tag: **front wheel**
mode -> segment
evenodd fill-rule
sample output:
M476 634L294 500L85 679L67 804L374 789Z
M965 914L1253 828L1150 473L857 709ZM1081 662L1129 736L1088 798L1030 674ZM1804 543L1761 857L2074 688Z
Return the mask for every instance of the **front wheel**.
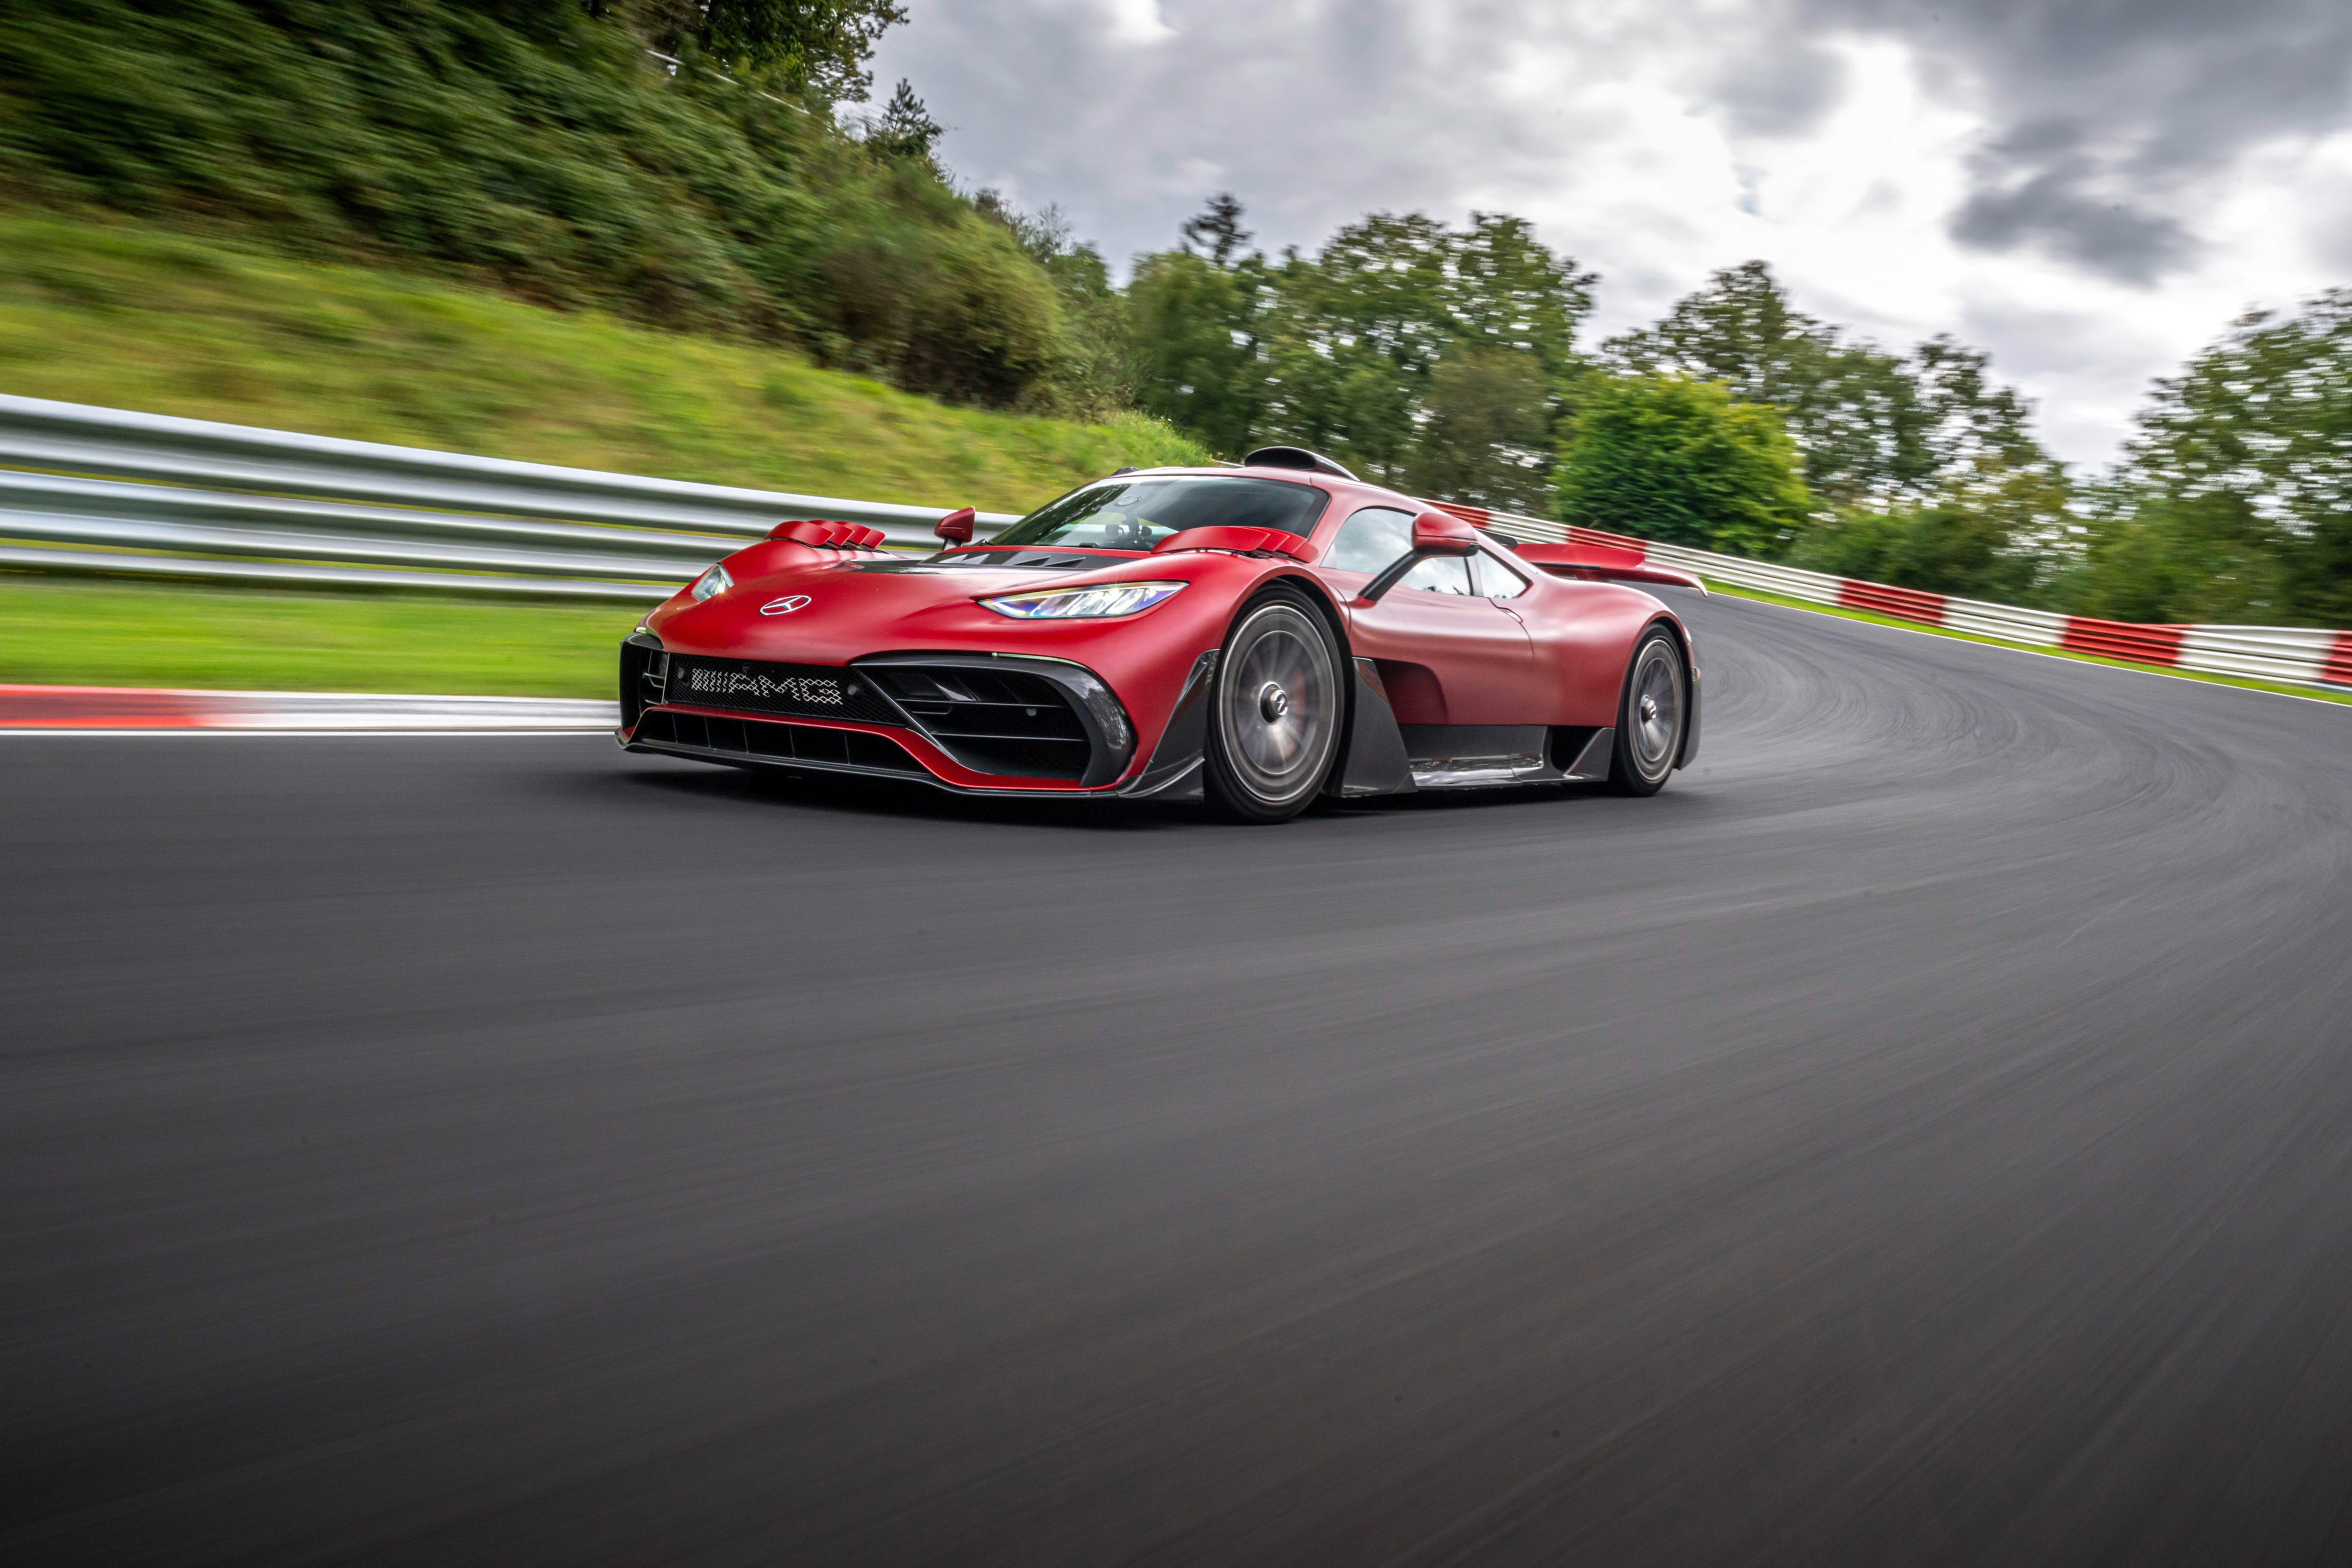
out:
M1680 755L1688 718L1688 674L1679 645L1671 632L1654 625L1643 635L1631 661L1622 698L1608 786L1615 794L1640 796L1653 795L1665 784Z
M1205 760L1206 793L1213 806L1233 820L1271 824L1293 817L1313 800L1325 780L1337 749L1344 709L1339 653L1331 633L1320 616L1289 591L1275 591L1246 605L1229 633L1218 667Z

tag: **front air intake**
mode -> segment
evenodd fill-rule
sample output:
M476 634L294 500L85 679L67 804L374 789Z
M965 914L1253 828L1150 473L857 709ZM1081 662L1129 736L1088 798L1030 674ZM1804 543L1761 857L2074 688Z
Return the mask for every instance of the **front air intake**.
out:
M926 734L961 764L979 773L1076 782L1085 777L1096 754L1095 742L1063 686L1038 674L1016 668L937 665L866 664L859 669L877 679Z
M660 709L646 713L632 736L633 743L769 763L796 763L820 767L917 774L926 771L908 752L888 738L866 732Z

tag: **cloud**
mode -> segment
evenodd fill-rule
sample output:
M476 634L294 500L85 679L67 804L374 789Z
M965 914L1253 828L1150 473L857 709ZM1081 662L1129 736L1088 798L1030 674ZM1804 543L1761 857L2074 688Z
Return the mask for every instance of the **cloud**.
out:
M2097 187L2100 173L2093 160L2080 156L2015 157L1996 147L1969 160L1979 184L1951 219L1950 231L1961 243L2000 251L2032 244L2092 270L2135 285L2151 285L2193 258L2199 247L2185 226L2173 217L2106 197Z
M1773 136L1799 134L1811 130L1842 100L1848 82L1845 63L1840 56L1804 39L1782 32L1754 51L1744 50L1722 66L1708 95L1729 115L1734 130L1746 134Z
M2352 6L2337 0L1792 0L1786 16L1799 32L1849 31L1899 37L1933 62L1937 84L1986 115L1988 136L1969 163L1976 186L1949 224L1960 244L1994 251L2032 247L2094 272L2144 286L2193 264L2200 251L2189 222L2200 192L2243 154L2273 139L2321 136L2344 123L2352 97Z
M1146 46L1160 42L1173 35L1173 30L1165 21L1157 0L1105 0L1105 11L1109 22L1108 37L1116 43Z
M941 153L961 177L1034 208L1055 202L1118 269L1137 252L1165 248L1212 192L1235 191L1263 247L1314 248L1367 211L1423 211L1456 223L1476 209L1527 216L1549 245L1602 273L1593 337L1644 322L1721 267L1768 258L1809 310L1899 346L1945 330L1990 349L1998 373L2023 379L2074 458L2098 460L2127 427L2136 392L2253 304L2282 304L2352 276L2352 224L2340 216L2352 172L2352 4L2337 0L909 0L912 21L885 37L877 76L911 78L950 132ZM2088 361L2070 365L2047 353L2036 310L2114 328L2071 336Z

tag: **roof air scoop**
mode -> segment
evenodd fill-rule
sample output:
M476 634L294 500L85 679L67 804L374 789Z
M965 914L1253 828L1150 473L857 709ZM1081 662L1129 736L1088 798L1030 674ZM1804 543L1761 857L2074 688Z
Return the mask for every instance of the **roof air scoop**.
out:
M1284 446L1260 447L1248 453L1243 461L1243 467L1266 467L1292 468L1320 472L1352 480L1357 477L1332 459L1302 447Z

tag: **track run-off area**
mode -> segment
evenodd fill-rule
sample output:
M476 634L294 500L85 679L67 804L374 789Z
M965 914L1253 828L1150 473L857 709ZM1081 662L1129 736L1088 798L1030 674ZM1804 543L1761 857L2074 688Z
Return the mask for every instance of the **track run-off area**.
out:
M1707 677L1702 759L1650 801L1556 789L1388 802L1244 829L1171 807L1072 808L780 782L620 753L601 735L0 737L6 998L0 1061L0 1557L13 1563L2312 1563L2352 1557L2352 721L2343 707L2055 659L1739 601L1680 594Z

